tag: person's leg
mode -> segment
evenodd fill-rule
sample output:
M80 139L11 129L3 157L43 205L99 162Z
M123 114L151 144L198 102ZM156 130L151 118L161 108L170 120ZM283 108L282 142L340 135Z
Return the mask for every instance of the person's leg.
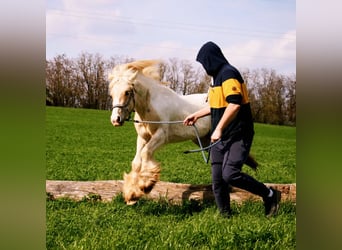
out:
M212 188L216 203L221 214L225 216L229 216L231 213L230 204L229 187L228 183L223 180L222 175L222 166L224 155L223 147L224 149L223 143L220 142L211 148L210 157L211 157L212 177Z
M265 215L270 216L275 215L279 208L279 203L281 199L281 192L275 189L267 187L262 183L245 173L241 172L242 167L249 153L251 144L246 143L241 140L232 143L229 149L224 157L222 175L225 182L229 183L233 186L246 190L263 198L265 210Z
M233 186L240 188L262 197L267 197L269 193L269 188L262 183L245 173L241 172L242 167L249 153L250 149L250 144L245 143L243 140L239 140L233 142L230 146L225 155L223 164L224 166L222 175L225 182L229 183Z

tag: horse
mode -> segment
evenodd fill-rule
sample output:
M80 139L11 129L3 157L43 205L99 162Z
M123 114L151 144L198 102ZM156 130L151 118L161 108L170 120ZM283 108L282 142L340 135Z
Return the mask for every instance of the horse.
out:
M161 80L159 64L160 62L156 60L141 60L115 66L109 76L109 94L112 98L112 111L110 119L112 125L116 127L124 125L125 121L129 120L133 111L135 112L134 117L134 124L137 134L136 153L131 165L131 172L123 176L124 182L122 190L123 196L127 205L134 205L143 195L148 194L159 180L160 174L160 163L154 159L154 152L165 144L191 140L197 144L207 146L210 142L210 131L211 125L209 116L199 119L196 123L196 134L193 127L189 126L184 126L181 121L187 116L207 105L207 93L184 95L180 95L166 86ZM253 158L249 158L253 164L257 164ZM198 136L201 142L198 142Z

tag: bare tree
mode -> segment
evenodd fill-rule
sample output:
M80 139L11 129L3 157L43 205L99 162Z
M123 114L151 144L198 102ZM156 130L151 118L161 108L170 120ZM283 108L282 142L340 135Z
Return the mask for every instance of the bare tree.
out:
M262 69L251 71L247 69L242 73L247 85L249 92L249 97L251 104L252 111L255 121L263 123L266 123L282 125L287 124L287 125L295 123L295 91L293 86L295 81L291 78L282 75L278 75L275 70L262 68Z
M196 74L197 77L199 82L196 84L196 88L193 91L193 93L207 93L210 85L212 81L212 80L210 76L206 74L202 68L198 68Z
M196 86L195 84L197 80L197 77L193 68L193 67L189 61L182 60L180 63L180 72L182 80L179 84L181 88L180 92L183 96L184 95L190 94L195 92L195 88Z
M82 53L78 59L77 62L78 69L80 73L78 80L80 84L84 86L85 91L83 101L83 107L88 108L101 109L105 109L107 104L108 92L108 86L107 81L105 78L105 63L102 59L102 57L98 54L93 55L88 53Z
M178 71L179 73L179 63L177 58L170 58L168 62L166 61L163 65L163 70L164 72L163 77L163 81L169 83L169 87L173 90L177 92L178 92L179 76Z
M196 93L203 93L207 92L210 80L207 80L211 78L205 75L203 71L200 68L196 69L194 67L189 61L185 60L181 60L181 61L176 58L172 58L163 64L163 80L169 83L169 87L178 93L184 95Z
M75 87L73 83L75 76L75 69L72 60L68 59L65 54L57 56L50 61L46 61L46 91L48 99L50 104L57 106L63 106L70 107L74 106L77 95L75 92Z
M244 69L246 70L241 71L241 73L244 79L246 86L248 90L249 98L253 115L255 121L260 121L260 119L262 112L262 106L260 101L260 94L258 90L259 86L260 86L259 79L259 73L257 70L251 71L248 69Z
M112 57L108 60L104 60L99 54L82 53L77 59L69 59L65 54L59 55L52 59L46 61L46 104L58 106L90 108L99 109L108 109L112 103L108 92L108 73L117 65L134 61L133 58L118 56ZM246 69L241 71L243 77L246 85L249 91L249 97L254 118L256 122L284 125L296 125L296 76L286 76L277 74L275 70L262 68L253 70ZM172 58L160 64L160 73L163 82L167 82L169 87L178 93L183 95L197 93L206 93L212 80L201 67L195 68L191 62Z
M286 77L285 85L286 87L285 103L286 107L286 123L289 125L296 125L296 79L295 75L291 77Z

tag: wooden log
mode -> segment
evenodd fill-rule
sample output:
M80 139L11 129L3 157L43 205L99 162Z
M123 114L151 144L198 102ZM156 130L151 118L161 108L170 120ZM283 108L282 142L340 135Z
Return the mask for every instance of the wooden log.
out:
M51 199L68 198L76 200L80 200L86 197L96 197L102 201L107 202L112 200L113 198L121 193L123 182L122 180L90 181L69 181L47 180L46 183L46 191ZM180 203L184 200L213 201L214 198L211 185L198 185L175 183L159 181L155 186L151 192L145 196L149 199L157 200L162 199L166 200L172 203ZM282 194L282 201L287 201L296 202L296 184L279 184L265 183L267 186L277 188ZM261 198L241 189L233 187L231 191L231 200L240 203L246 200L261 200Z

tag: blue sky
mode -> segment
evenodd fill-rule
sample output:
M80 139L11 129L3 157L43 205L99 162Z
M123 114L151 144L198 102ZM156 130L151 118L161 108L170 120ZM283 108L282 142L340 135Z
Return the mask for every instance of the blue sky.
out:
M274 69L280 74L291 74L296 73L296 2L292 0L215 0L174 0L170 1L158 0L69 0L46 0L46 58L50 59L57 55L65 53L69 57L77 57L81 52L98 53L106 58L113 56L125 56L136 59L162 59L177 58L195 63L196 54L202 44L210 40L218 44L222 49L228 60L237 67L253 69L265 67Z

